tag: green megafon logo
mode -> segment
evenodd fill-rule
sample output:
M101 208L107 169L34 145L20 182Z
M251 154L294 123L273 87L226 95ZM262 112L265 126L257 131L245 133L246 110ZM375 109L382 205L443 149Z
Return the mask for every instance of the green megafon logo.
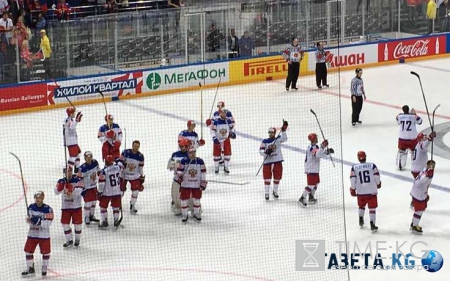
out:
M147 87L152 90L155 90L159 88L161 84L161 76L157 73L150 73L147 78L146 81Z

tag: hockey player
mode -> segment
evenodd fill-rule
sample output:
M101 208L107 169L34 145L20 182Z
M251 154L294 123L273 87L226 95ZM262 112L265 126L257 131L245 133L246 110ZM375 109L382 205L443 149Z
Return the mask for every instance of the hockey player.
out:
M85 213L84 216L86 225L90 225L92 221L93 222L100 222L95 216L95 212L97 197L97 175L100 170L99 165L97 160L93 159L93 153L87 150L84 154L85 163L82 164L77 175L82 181L83 190L82 194L84 201L84 209Z
M75 168L74 170L76 174L80 165L80 159L79 155L81 151L78 144L78 139L76 129L77 124L80 122L83 115L79 111L75 118L75 108L71 107L66 109L67 117L64 121L64 143L68 150L69 154L68 165L69 165Z
M365 210L367 204L369 208L370 224L372 232L375 232L379 229L376 225L376 219L377 197L378 189L381 188L381 184L379 172L375 164L370 162L366 162L366 153L363 151L358 151L357 156L360 163L352 166L350 174L350 179L351 183L350 192L352 196L357 196L357 200L359 209L359 224L361 228L363 227Z
M34 261L34 253L38 244L42 255L42 276L47 276L47 269L49 262L51 250L50 229L54 216L52 208L43 202L45 197L44 191L39 191L34 194L35 203L28 205L28 216L26 219L27 224L29 224L29 229L27 239L24 249L26 257L26 263L27 269L22 274L22 276L27 276L35 274Z
M55 195L61 195L62 203L61 211L62 209L61 219L61 223L63 227L66 242L62 245L65 248L73 246L78 247L80 243L82 228L82 198L81 194L83 190L81 180L73 174L72 167L68 165L66 177L59 180L58 181L55 188ZM72 229L70 225L71 221L75 229L75 243L73 242Z
M422 234L422 229L419 225L422 216L427 207L427 203L429 200L428 189L431 184L434 173L435 165L435 161L429 160L425 169L421 171L414 181L410 194L412 197L414 209L414 213L412 221L410 230L415 234Z
M176 216L181 215L180 189L180 185L178 181L177 170L182 159L188 157L188 148L191 147L191 143L189 139L184 139L179 142L179 146L180 150L174 152L168 162L167 169L174 172L173 182L172 180L171 195L172 201L171 208Z
M213 153L215 169L215 173L218 174L219 172L219 163L222 157L222 150L224 155L223 159L224 161L224 172L228 174L230 172L228 168L231 157L231 144L230 139L236 139L236 134L234 130L234 123L230 124L227 117L228 109L222 108L219 118L216 120L214 120L211 126L211 132L213 143Z
M182 140L183 139L187 139L191 141L191 143L192 147L197 148L200 146L202 146L205 144L205 140L203 139L198 140L198 134L194 131L196 126L196 124L194 120L188 120L187 125L188 130L183 130L183 131L179 133L178 141Z
M416 125L422 125L422 119L416 113L414 109L410 110L408 105L404 105L402 108L403 112L397 115L396 119L399 126L398 152L397 154L396 165L400 171L406 166L407 159L408 149L413 152L416 146L417 142L416 138L417 136L417 132Z
M328 141L324 139L319 147L318 142L317 134L312 133L308 135L308 140L311 142L306 151L305 164L305 173L307 176L307 185L299 201L303 206L307 206L306 199L309 195L309 204L314 204L318 201L314 196L318 186L320 182L319 172L320 168L320 158L325 158L329 154L334 152L333 148L328 148Z
M206 122L207 127L211 127L213 121L219 120L222 109L225 107L225 103L223 101L219 101L217 104L217 106L218 110L213 113L212 119L207 119ZM228 110L227 114L226 112L226 117L230 126L231 129L235 129L234 128L235 121L231 111ZM219 165L224 165L224 163L223 150L221 153L221 158L219 161Z
M265 194L265 199L269 201L269 195L272 177L273 177L273 195L275 199L279 198L278 191L279 183L282 178L282 174L283 170L282 162L284 161L280 144L287 141L287 136L286 131L288 127L288 122L284 120L280 135L276 137L276 129L272 127L268 129L269 138L263 140L260 146L260 154L264 156L263 167L263 174Z
M122 152L120 160L124 166L123 173L120 179L120 189L124 194L127 189L126 187L128 182L130 182L131 194L130 206L130 210L132 214L136 214L137 212L136 204L139 193L144 190L143 184L145 180L145 176L143 172L144 162L144 156L139 150L140 146L140 142L136 139L132 144L132 149L127 149Z
M107 209L110 202L113 210L114 226L117 227L119 226L119 211L121 207L121 201L122 193L120 189L120 179L121 169L119 165L114 162L115 158L111 155L107 155L105 158L105 168L100 171L99 177L98 194L99 202L101 213L101 220L99 226L100 229L105 229L108 227L107 214Z
M189 157L182 159L177 169L177 179L180 184L180 195L182 214L182 222L186 223L188 219L188 201L192 195L193 201L194 212L193 217L198 222L202 221L201 220L200 206L201 208L200 200L202 196L202 190L205 190L207 186L206 175L206 168L203 159L196 157L196 149L191 147L188 152Z
M411 172L414 179L415 179L424 168L426 168L426 164L428 160L428 148L430 144L436 136L436 132L431 132L428 136L422 133L418 134L416 139L417 143L411 157L412 161L411 166Z
M113 122L114 118L111 114L105 115L106 124L102 125L99 130L98 134L98 138L102 144L102 158L104 162L107 155L111 155L115 158L120 157L120 148L122 140L122 131L119 125Z

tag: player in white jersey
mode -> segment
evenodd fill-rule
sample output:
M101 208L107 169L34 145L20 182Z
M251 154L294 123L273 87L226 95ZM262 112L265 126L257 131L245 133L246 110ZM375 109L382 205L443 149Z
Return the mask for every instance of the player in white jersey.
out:
M22 274L24 277L35 274L34 261L34 251L39 244L40 252L42 255L42 276L47 276L47 269L49 262L51 250L50 229L54 216L52 208L43 202L45 195L43 191L39 191L34 194L35 203L28 205L28 216L25 220L29 226L28 234L24 250L26 257L26 263L27 269Z
M410 194L412 197L414 209L414 213L410 229L414 234L422 234L422 227L419 226L420 221L423 214L427 207L427 203L429 200L428 189L431 184L434 173L435 165L435 161L429 160L427 163L427 167L419 173L414 182Z
M122 174L120 181L120 187L121 191L125 193L127 184L129 181L131 191L130 210L132 214L136 214L137 212L136 204L139 193L144 190L144 186L145 176L143 172L144 162L144 156L139 150L140 146L140 142L136 139L132 144L132 149L127 149L122 152L120 160L124 168Z
M188 148L191 147L191 143L189 139L184 139L179 141L179 150L175 151L171 156L168 162L167 168L169 171L173 171L173 177L171 189L171 199L172 197L171 208L176 216L181 215L180 187L180 185L178 181L177 170L182 159L188 157Z
M73 246L78 247L80 243L82 228L82 194L83 189L81 180L73 174L72 167L68 165L67 170L67 177L58 180L55 189L55 195L61 195L62 202L61 211L61 223L63 227L66 242L62 245L65 248ZM72 229L70 225L71 221L74 226L75 232L75 243L73 242ZM64 171L65 175L66 171Z
M201 216L200 209L201 205L200 200L202 196L202 190L205 190L207 186L206 175L206 169L204 161L200 158L196 156L196 148L190 148L188 152L189 156L190 157L182 159L177 169L177 180L180 184L180 196L182 212L182 222L186 223L188 219L188 201L192 195L194 211L193 217L197 222L201 222Z
M71 107L66 109L66 112L68 116L64 121L64 143L68 150L69 154L68 165L69 165L75 168L75 172L77 172L80 165L80 159L79 154L82 152L78 144L78 138L76 128L78 123L80 122L83 115L79 111L75 118L75 108Z
M276 138L276 129L272 127L268 129L269 138L265 139L261 142L259 151L260 155L264 157L263 166L263 174L265 195L265 199L269 201L269 195L272 178L273 178L273 195L275 199L279 198L278 191L279 184L282 178L282 174L283 170L282 162L284 161L281 148L281 144L287 141L287 136L286 131L288 127L288 122L284 120L280 135Z
M417 136L417 143L412 155L412 157L411 172L414 179L418 176L418 175L426 166L428 159L428 148L431 143L436 136L436 132L432 132L427 137L427 135L423 133L419 133Z
M375 164L370 162L366 162L366 153L363 151L358 151L357 156L360 163L352 166L350 174L350 179L351 183L350 192L352 196L357 196L357 200L359 209L359 224L362 229L364 222L364 217L366 205L368 205L369 211L371 231L375 232L379 229L376 225L376 208L378 207L377 198L378 189L381 188L381 184L379 172Z
M106 124L102 125L99 129L98 136L99 141L102 143L102 159L105 160L106 155L111 155L116 158L120 158L120 148L123 136L122 131L120 127L117 123L114 123L114 119L113 115L109 114L105 116Z
M212 119L207 119L206 121L206 125L207 127L211 127L212 123L220 118L220 116L223 108L224 109L225 108L225 104L223 101L219 101L217 104L217 106L218 110L213 113ZM230 126L231 129L235 129L234 128L235 121L231 111L227 110L226 116L227 120L227 122ZM221 157L221 158L219 162L219 165L224 165L224 157L223 152L222 150Z
M399 126L398 151L396 161L396 165L400 171L406 166L407 159L408 149L410 150L412 155L417 143L416 136L417 138L417 132L416 125L422 125L422 119L416 113L414 109L410 110L408 105L404 105L402 108L403 112L397 115L396 119Z
M122 172L120 166L114 162L115 160L112 155L107 155L105 159L105 168L100 171L99 177L98 192L99 202L101 213L101 218L99 226L100 229L104 229L108 227L107 215L107 209L110 202L113 210L114 226L118 227L120 223L119 220L119 211L122 206L121 202L122 192L120 189L120 176Z
M320 169L320 159L327 157L330 153L334 153L334 150L332 148L328 148L328 141L324 139L319 147L318 142L318 138L316 133L312 133L308 135L308 139L311 143L308 146L306 151L304 171L307 176L307 184L302 195L299 200L300 204L303 206L307 206L306 199L309 195L309 203L314 204L318 201L314 196L320 181L319 173Z
M95 211L97 199L97 175L100 170L99 165L97 160L93 159L93 153L87 150L84 154L85 163L82 164L77 175L82 181L83 189L82 195L84 200L85 222L86 225L90 225L92 221L93 222L100 222L95 216Z
M224 169L224 173L230 173L229 168L229 163L231 159L231 143L230 139L236 139L236 134L234 128L234 123L230 123L230 122L227 116L228 110L222 107L219 118L216 120L214 120L211 126L211 134L213 142L213 153L215 169L215 173L218 174L219 172L219 163L222 157L222 153L223 151Z
M202 146L205 144L205 140L204 139L200 139L199 141L198 134L193 130L195 130L196 124L194 120L188 120L187 125L188 130L183 130L183 131L179 133L178 140L179 141L183 139L187 139L191 141L191 143L192 147L197 148L200 146Z

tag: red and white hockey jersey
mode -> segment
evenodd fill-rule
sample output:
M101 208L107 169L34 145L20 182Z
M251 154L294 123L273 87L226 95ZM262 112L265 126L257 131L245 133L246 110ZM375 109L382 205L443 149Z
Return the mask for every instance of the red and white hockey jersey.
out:
M76 176L72 176L72 178L68 180L65 178L60 179L57 183L55 189L55 195L62 195L62 203L61 210L74 210L78 209L82 207L82 198L81 193L83 190L81 179ZM71 184L74 188L72 193L68 194L64 188L67 183Z
M265 157L264 164L270 164L284 161L283 154L282 156L281 144L287 141L287 136L286 132L281 132L281 134L275 139L268 138L263 140L261 144L260 145L260 151L259 149L260 155L261 155ZM266 157L266 156L265 151L270 147L272 147L273 151L270 155Z
M118 140L118 141L122 142L123 134L122 136L122 131L119 125L115 123L113 123L111 127L111 128L106 124L102 125L99 129L98 136L99 141L103 144L103 143L107 142L111 145L114 145L114 142ZM109 130L113 130L115 133L115 134L114 138L108 138L106 135L106 134Z
M350 173L351 189L356 190L358 195L376 195L378 192L378 185L381 184L379 171L374 163L367 162L365 163L361 163L353 165Z
M417 143L413 154L412 157L411 172L419 172L426 168L428 159L428 148L431 142L429 140L425 140L425 141Z
M410 194L415 199L420 201L424 201L428 196L428 189L431 184L432 180L432 177L427 176L427 169L425 169L420 172L418 176L415 180L412 187Z
M86 163L82 164L79 169L79 171L77 175L82 181L82 185L85 189L89 189L96 188L97 186L97 175L100 170L97 160L93 159L92 160L90 164Z
M325 152L327 148L322 148L322 147L316 144L312 145L313 144L309 145L306 152L304 169L306 174L315 174L319 173L320 169L320 158L325 158L326 156Z
M412 140L416 139L418 133L417 132L416 125L421 125L422 123L422 118L414 114L407 114L401 113L397 115L396 119L399 126L399 139L408 140Z
M64 121L64 134L66 146L77 145L78 143L78 139L77 134L76 127L78 123L75 119L69 116Z
M221 118L217 118L219 119L213 121L210 127L211 129L211 134L213 141L216 139L220 142L224 142L225 140L229 138L229 136L233 129L235 123L231 124L228 119L228 118L223 119Z
M140 152L134 153L132 149L127 149L122 152L121 157L122 162L123 160L124 166L122 178L126 180L135 180L141 178L139 177L143 175L144 159L144 155Z
M28 234L28 238L46 239L50 239L50 227L54 218L54 214L52 208L46 204L42 204L40 207L35 203L29 205L28 210L28 214L30 218L33 216L37 216L41 218L41 222L40 225L34 225L30 223Z
M99 193L103 193L103 196L117 196L122 194L121 190L120 189L120 181L121 169L119 165L115 164L112 165L105 168L101 170L99 177L98 191Z
M206 181L206 167L203 159L197 157L194 159L186 158L182 159L179 166L178 165L177 173L180 184L182 188L200 188L202 182Z

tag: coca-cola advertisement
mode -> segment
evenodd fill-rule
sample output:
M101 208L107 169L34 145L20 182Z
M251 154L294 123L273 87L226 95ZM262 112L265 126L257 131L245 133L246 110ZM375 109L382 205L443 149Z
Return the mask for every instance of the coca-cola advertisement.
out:
M446 53L446 36L431 36L429 37L422 37L415 39L399 40L391 41L384 43L383 42L378 44L378 61L380 62L413 58L435 55Z

